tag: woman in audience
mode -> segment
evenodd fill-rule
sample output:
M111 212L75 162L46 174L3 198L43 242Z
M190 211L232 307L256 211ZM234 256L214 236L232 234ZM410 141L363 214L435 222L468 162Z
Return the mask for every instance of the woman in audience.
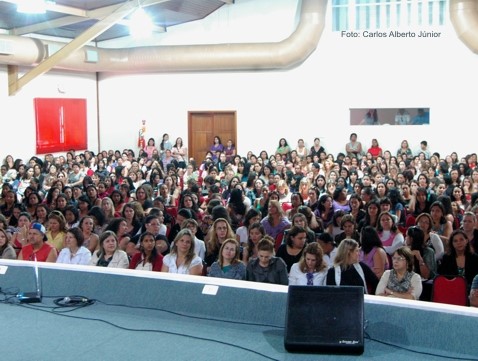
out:
M65 246L66 226L66 221L63 215L60 211L52 211L48 217L48 230L46 234L49 245L50 244L56 248L59 253Z
M111 220L115 218L115 207L113 202L111 198L107 197L103 197L101 201L101 207L104 213L105 217L105 224L109 223Z
M250 208L245 215L243 225L237 228L236 233L236 238L240 243L241 246L247 246L248 242L248 229L251 224L258 222L260 222L262 218L261 216L261 212L258 210L254 208Z
M70 229L76 227L78 227L79 223L79 212L77 208L73 205L68 205L65 209L64 213L66 222L66 229Z
M246 269L246 280L256 282L279 284L288 285L288 278L287 267L284 261L279 257L274 257L274 241L270 236L266 236L257 244L258 252L258 257L250 260Z
M475 253L478 248L478 229L476 228L477 222L476 216L473 212L469 211L468 211L464 213L462 223L462 227L461 227L467 236L471 247Z
M402 233L401 233L396 225L394 217L390 213L386 212L381 212L378 218L377 230L382 243L383 247L389 256L393 255L396 250L404 245L404 238Z
M0 259L16 259L17 257L15 250L10 243L10 236L6 231L5 229L0 228Z
M431 204L430 209L430 214L433 222L432 225L432 231L438 235L442 241L445 246L447 246L447 242L453 230L453 227L451 221L447 220L446 217L445 209L443 205L440 201L436 201Z
M383 248L383 246L379 236L375 228L370 226L365 226L361 232L361 244L362 244L360 256L360 260L368 266L374 272L378 279L381 278L385 270L389 269L389 263L388 259L387 254Z
M122 217L126 220L127 227L126 232L132 237L136 235L140 231L142 224L141 219L141 215L137 211L137 207L131 202L124 205L122 213Z
M444 246L443 242L440 237L436 233L432 231L432 227L433 221L431 216L427 213L422 213L417 217L415 221L415 225L419 227L424 233L424 237L425 245L431 248L434 252L435 257L435 261L439 261L443 257L444 251Z
M240 261L240 247L238 242L234 239L226 239L222 244L220 249L219 254L218 260L213 263L210 268L208 276L215 277L233 279L244 280L246 275L246 267L243 262Z
M106 227L105 231L109 231L113 232L116 236L118 244L118 248L126 252L128 256L132 256L136 251L135 246L130 243L131 237L127 230L127 222L125 218L119 217L121 218L116 218L111 221Z
M260 222L255 222L250 225L248 229L248 240L247 247L244 249L242 257L243 262L247 265L250 259L258 257L258 250L257 246L259 242L266 234L264 228Z
M162 272L195 275L201 275L203 271L203 263L200 257L195 254L194 237L190 230L186 228L180 230L176 236L170 253L165 256L163 260Z
M478 255L471 250L468 238L463 230L454 230L451 235L448 243L449 245L447 253L443 257L438 267L438 273L443 275L452 276L462 276L466 278L469 287L470 287L473 279L478 273Z
M80 219L79 227L83 234L84 241L83 246L89 249L91 253L98 249L99 243L99 236L94 233L94 218L90 216L86 216Z
M217 218L213 223L213 224L209 231L209 238L207 242L205 261L209 268L218 258L220 254L219 250L223 242L227 239L231 238L235 239L235 235L229 223L226 219L222 218Z
M84 241L84 237L82 231L78 228L70 228L66 233L65 240L65 246L60 252L56 261L56 263L74 264L83 265L89 265L91 258L91 252L87 248L83 246Z
M110 196L114 206L115 216L116 217L120 216L123 210L123 208L125 204L124 202L122 193L118 190L114 189L111 193Z
M155 236L153 233L146 231L140 235L140 245L139 252L135 253L129 263L129 269L144 270L150 271L161 272L163 264L163 257L161 253L158 253L157 249L155 246Z
M123 251L119 249L117 236L114 232L107 230L99 237L99 250L94 252L92 256L89 264L95 266L115 268L128 268L129 262L127 254Z
M413 258L412 270L420 276L424 280L434 279L437 269L437 264L434 251L425 244L425 234L423 230L415 225L407 229L406 236L406 244L412 252Z
M315 232L309 227L309 223L307 218L305 214L301 212L294 215L291 220L292 224L292 226L296 226L301 227L305 229L307 235L306 238L306 243L311 243L315 241ZM309 207L303 206L300 207L307 208ZM310 209L308 209L309 211L310 213Z
M293 264L290 270L289 277L289 285L299 285L322 286L326 284L326 279L328 267L323 258L323 251L320 245L316 242L312 242L306 246L299 262Z
M181 229L188 228L194 236L195 250L196 255L198 255L203 261L206 253L206 249L205 242L197 237L196 235L199 228L197 221L191 218L184 220L181 224Z
M332 222L334 213L333 202L332 197L327 194L323 194L320 198L318 202L318 206L315 212L314 212L317 217L321 220L324 228L327 228L331 222Z
M359 194L353 194L352 193L349 199L350 213L354 218L357 225L358 225L363 218L365 217L366 213L362 200Z
M422 292L422 282L419 274L413 272L413 255L408 247L401 247L395 251L392 257L393 265L393 269L385 271L381 278L376 290L376 295L407 299L418 300Z
M334 239L337 246L344 239L352 239L356 240L360 244L361 242L360 235L357 230L357 226L356 222L354 218L351 214L344 214L340 220L340 228L341 232L336 235ZM339 212L337 210L336 214Z
M261 222L265 229L266 233L274 239L279 235L283 233L285 229L289 228L291 224L289 220L284 216L284 212L279 202L280 201L270 200L268 208L268 214Z
M108 224L106 221L106 216L103 210L100 206L94 206L88 211L88 215L93 217L95 224L94 228L94 232L97 234L101 234L106 228Z
M334 262L334 266L328 270L326 281L326 285L336 285L359 286L364 287L364 293L374 293L378 283L378 279L374 272L364 263L360 262L360 248L357 241L350 239L344 239L338 247L336 256Z
M32 218L28 212L21 212L18 218L18 223L16 228L11 237L10 242L18 254L18 253L28 242L28 234L30 226L32 222Z
M287 266L288 273L293 264L299 261L302 256L303 251L306 244L307 237L307 233L305 228L297 226L293 226L287 231L286 238L286 242L279 246L277 251L276 256L283 259Z

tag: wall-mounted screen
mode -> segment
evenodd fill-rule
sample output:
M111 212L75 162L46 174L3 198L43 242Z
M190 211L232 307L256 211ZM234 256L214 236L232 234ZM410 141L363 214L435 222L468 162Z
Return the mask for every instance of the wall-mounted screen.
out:
M430 108L354 108L350 110L350 125L426 125L430 124Z

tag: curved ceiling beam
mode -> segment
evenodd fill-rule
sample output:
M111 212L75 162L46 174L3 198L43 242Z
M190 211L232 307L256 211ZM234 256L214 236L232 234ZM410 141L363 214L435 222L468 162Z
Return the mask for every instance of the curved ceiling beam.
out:
M85 46L58 63L55 68L89 72L125 72L129 73L138 72L183 72L249 70L270 70L291 68L300 64L316 49L324 28L327 0L301 0L299 7L300 19L296 29L289 37L279 42L261 43L217 44L143 47L120 49L109 49ZM52 47L61 47L66 44L16 36L0 35L0 42L7 42L11 44L3 47L12 49L11 54L0 54L0 63L12 65L33 66L44 60L46 55L45 48ZM93 60L87 58L87 53L96 53Z
M472 0L450 0L450 18L453 26L460 40L472 51L478 54L478 1Z

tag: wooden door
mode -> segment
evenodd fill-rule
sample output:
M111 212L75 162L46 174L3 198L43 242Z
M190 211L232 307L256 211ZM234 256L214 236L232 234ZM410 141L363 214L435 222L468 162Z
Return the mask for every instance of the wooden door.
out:
M223 144L226 145L228 139L232 139L237 151L237 136L236 111L190 111L188 114L188 137L189 141L188 146L189 152L189 156L195 159L197 165L201 164L206 154L209 150L213 142L215 136L219 136Z

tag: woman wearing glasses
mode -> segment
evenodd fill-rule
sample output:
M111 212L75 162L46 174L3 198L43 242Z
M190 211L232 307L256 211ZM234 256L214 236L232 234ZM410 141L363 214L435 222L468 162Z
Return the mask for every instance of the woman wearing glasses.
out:
M386 270L380 280L376 290L376 295L407 299L418 300L422 292L422 284L420 275L414 272L413 273L414 258L413 254L408 247L404 246L399 248L394 252L392 257L393 267L391 270Z

